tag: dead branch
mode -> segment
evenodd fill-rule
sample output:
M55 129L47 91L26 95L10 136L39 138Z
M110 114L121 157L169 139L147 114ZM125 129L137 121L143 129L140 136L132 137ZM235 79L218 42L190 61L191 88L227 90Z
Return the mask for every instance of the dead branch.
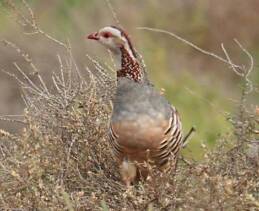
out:
M229 65L234 72L236 74L241 77L243 77L246 82L245 93L250 93L253 89L253 85L250 79L249 80L249 76L254 67L254 63L252 55L243 47L237 39L234 39L235 42L244 53L246 54L250 61L249 68L248 67L247 69L245 65L238 65L233 63L230 57L223 44L221 44L221 47L225 55L226 59L214 53L208 51L201 48L189 41L175 34L175 33L160 29L147 27L137 27L137 29L151 31L166 34L177 39L198 51L204 54L212 57L224 63Z
M115 10L110 1L111 0L105 0L106 3L112 15L114 20L117 25L123 28L120 22L116 12L115 11Z
M23 27L27 26L31 28L32 31L30 32L24 32L25 34L30 35L34 35L39 34L51 41L60 46L68 51L70 50L68 45L65 43L57 39L50 35L40 28L37 22L33 11L29 5L26 0L21 0L22 3L25 9L27 10L28 16L26 16L16 7L15 3L11 0L5 0L4 3L13 11L17 18L17 22Z

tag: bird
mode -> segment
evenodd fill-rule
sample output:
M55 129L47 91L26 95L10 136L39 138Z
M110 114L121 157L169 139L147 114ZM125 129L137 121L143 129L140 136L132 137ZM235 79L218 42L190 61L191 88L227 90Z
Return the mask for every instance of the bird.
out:
M120 27L114 26L106 26L95 32L88 35L87 38L96 41L106 47L113 54L117 70L117 85L115 95L113 99L113 107L109 125L109 141L113 154L118 162L122 181L127 187L132 185L141 178L147 179L149 171L145 164L149 163L162 171L166 171L175 165L179 152L183 144L182 125L179 113L166 99L164 95L159 92L149 80L139 60L138 55L127 32Z

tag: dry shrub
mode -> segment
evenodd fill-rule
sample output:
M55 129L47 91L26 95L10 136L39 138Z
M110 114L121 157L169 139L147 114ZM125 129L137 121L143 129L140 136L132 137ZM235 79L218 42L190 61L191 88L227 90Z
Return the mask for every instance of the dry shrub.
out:
M244 100L248 93L246 88L252 88L245 77L246 84L238 113L230 119L234 127L233 134L227 134L222 136L217 147L211 152L204 146L207 152L201 162L189 161L183 158L179 159L176 171L165 175L151 168L151 176L147 181L136 184L127 190L120 180L117 166L109 149L107 138L107 127L111 109L110 102L115 86L114 78L110 76L109 67L102 65L89 57L93 68L87 70L86 78L82 76L77 67L68 44L61 43L65 46L65 55L56 57L59 63L59 71L52 74L52 86L47 87L31 60L28 61L34 72L33 76L26 75L17 64L16 67L22 79L15 75L9 74L20 84L26 108L23 122L26 126L22 134L16 136L0 129L0 208L4 210L18 208L28 210L167 210L257 210L259 206L259 169L257 144L259 116L254 109L249 110ZM48 37L52 41L57 43L54 38ZM232 69L236 67L231 64Z
M106 137L106 119L100 119L100 114L107 115L106 111L102 109L102 104L94 102L92 109L74 113L67 109L68 116L61 120L67 120L59 126L64 127L56 132L52 131L50 126L49 133L41 129L40 121L31 118L30 111L26 115L28 126L20 137L15 137L1 131L1 167L0 171L1 209L21 208L31 210L40 209L62 210L66 209L75 210L99 210L106 207L112 210L195 210L256 210L258 206L258 194L259 188L258 184L259 172L258 154L246 153L247 144L237 145L236 137L232 135L222 137L219 146L212 152L208 151L203 161L198 163L180 159L176 171L166 175L151 169L151 178L144 183L140 183L127 190L120 180L117 167L111 155ZM93 111L93 115L90 123L86 112ZM102 123L99 127L95 124L97 120ZM52 120L57 121L55 115ZM92 104L88 102L88 107Z

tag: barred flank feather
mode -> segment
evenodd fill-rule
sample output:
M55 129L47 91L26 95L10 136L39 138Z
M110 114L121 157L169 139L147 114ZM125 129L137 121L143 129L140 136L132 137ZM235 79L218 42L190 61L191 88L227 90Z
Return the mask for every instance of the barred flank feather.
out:
M160 144L159 151L160 149L160 151L156 158L158 160L158 164L161 166L165 165L168 161L170 156L173 156L175 159L179 151L182 146L182 127L179 115L175 108L173 106L172 109L172 115L169 121L169 125L165 132L166 138L164 138Z

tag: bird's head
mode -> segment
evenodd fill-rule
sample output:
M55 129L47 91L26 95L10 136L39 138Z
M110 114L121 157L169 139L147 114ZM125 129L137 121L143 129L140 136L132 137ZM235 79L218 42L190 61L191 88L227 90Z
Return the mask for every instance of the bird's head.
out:
M94 40L100 43L110 50L114 55L114 60L117 67L118 68L117 73L117 77L120 78L126 77L135 81L141 82L143 78L143 74L138 61L136 52L132 46L131 42L129 38L129 37L125 31L118 27L112 26L108 26L101 29L97 32L95 32L87 36L88 39Z
M108 26L101 29L97 32L91 33L93 34L88 35L88 39L96 40L97 41L106 47L114 53L120 53L120 50L123 48L127 50L130 54L133 54L130 56L136 57L135 52L133 48L130 40L126 32L120 28L118 27L112 26Z

